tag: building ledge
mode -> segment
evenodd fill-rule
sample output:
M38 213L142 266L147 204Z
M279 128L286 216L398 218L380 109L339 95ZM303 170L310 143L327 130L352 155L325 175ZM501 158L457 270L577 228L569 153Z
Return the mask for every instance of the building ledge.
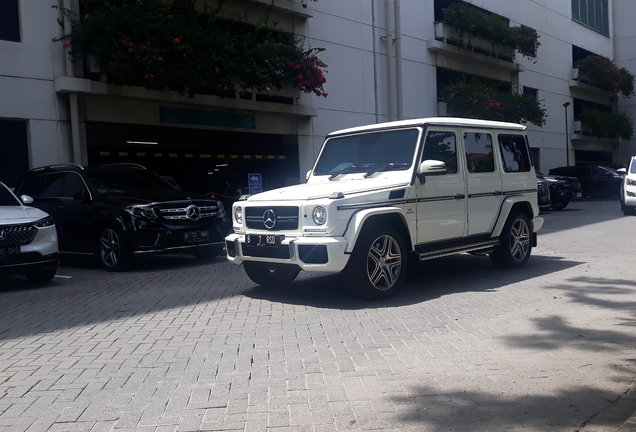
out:
M314 10L310 0L248 0L253 3L257 3L283 11L295 16L306 19L314 16Z
M435 51L454 56L460 56L471 60L489 64L509 70L516 71L524 71L524 66L514 62L515 56L515 49L477 37L463 34L454 28L444 23L435 23L435 39L427 41L427 48L431 51Z
M260 101L237 98L223 98L211 95L198 95L192 98L175 91L169 91L161 92L148 90L142 87L126 86L117 86L113 84L74 77L60 76L55 79L55 89L57 93L67 93L90 94L96 96L153 101L184 104L195 106L202 106L226 109L257 112L263 112L301 117L317 117L317 111L314 107L297 104L286 104ZM300 94L298 90L294 89L280 92L272 92L278 94L293 98L294 102L298 101Z

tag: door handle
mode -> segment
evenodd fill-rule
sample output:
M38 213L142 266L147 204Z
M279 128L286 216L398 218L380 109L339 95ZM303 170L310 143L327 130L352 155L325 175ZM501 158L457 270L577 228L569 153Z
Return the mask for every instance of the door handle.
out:
M496 191L492 194L495 196L498 196L503 195L503 192L501 191Z
M456 194L454 197L455 200L460 200L465 198L465 195L461 194Z

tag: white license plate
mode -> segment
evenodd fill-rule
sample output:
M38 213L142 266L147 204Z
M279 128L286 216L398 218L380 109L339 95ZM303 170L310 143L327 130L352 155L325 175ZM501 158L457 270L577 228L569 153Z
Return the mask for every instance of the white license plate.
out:
M184 242L188 243L199 242L208 240L209 236L209 235L208 231L196 231L192 232L188 232L184 233Z
M250 246L269 247L275 247L280 245L281 240L284 236L276 235L246 235L246 244Z
M576 193L576 198L580 198L582 197L582 193L580 192L578 193Z
M20 248L21 247L18 246L14 247L0 247L0 259L15 255L20 254Z

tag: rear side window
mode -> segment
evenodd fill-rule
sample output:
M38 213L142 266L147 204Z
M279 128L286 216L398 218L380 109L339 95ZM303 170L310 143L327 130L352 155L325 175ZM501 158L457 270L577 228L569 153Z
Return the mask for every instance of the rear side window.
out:
M500 150L502 157L503 166L505 172L529 172L531 169L531 161L526 141L524 135L499 135L498 137Z
M463 135L466 151L466 159L469 173L475 173L494 172L493 140L490 134L484 133L467 132Z

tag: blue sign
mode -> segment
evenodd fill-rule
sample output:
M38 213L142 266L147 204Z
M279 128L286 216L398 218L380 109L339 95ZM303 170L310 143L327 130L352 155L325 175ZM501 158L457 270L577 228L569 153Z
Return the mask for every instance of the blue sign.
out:
M250 173L249 175L248 173L249 194L252 195L258 194L258 193L262 192L262 175L259 173Z

